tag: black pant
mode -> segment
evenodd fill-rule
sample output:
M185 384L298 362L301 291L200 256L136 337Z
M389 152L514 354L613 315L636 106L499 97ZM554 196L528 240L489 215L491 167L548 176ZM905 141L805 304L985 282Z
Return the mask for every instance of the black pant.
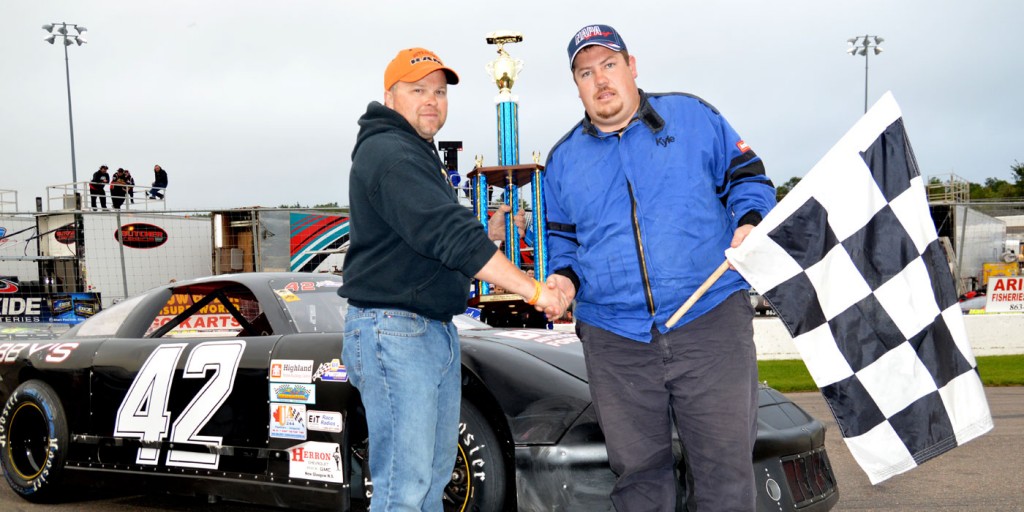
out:
M91 200L91 206L93 210L97 210L97 197L102 209L107 209L106 198L106 193L94 193L90 192Z
M654 327L650 343L637 342L578 320L577 329L583 343L590 388L599 422L605 436L610 466L619 477L610 497L617 511L670 511L676 509L676 482L671 428L675 422L693 481L693 493L698 512L753 511L755 507L755 482L752 463L753 444L756 437L757 384L756 350L753 343L752 310L745 291L733 294L708 313L663 335Z
M120 209L122 205L125 201L125 196L120 196L112 195L111 197L112 207L115 209Z

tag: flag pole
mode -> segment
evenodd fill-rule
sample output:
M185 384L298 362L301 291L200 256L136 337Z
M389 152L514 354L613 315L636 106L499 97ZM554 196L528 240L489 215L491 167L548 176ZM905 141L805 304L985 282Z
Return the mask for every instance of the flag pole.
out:
M692 306L708 289L716 281L722 276L729 267L729 261L725 260L690 297L670 318L666 325L669 328L673 327L680 319Z

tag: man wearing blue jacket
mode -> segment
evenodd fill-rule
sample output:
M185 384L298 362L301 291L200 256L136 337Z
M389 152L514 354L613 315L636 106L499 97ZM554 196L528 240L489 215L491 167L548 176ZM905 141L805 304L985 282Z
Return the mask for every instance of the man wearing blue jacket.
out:
M583 342L594 405L606 440L611 467L619 477L610 497L618 511L674 510L677 501L671 440L673 420L678 429L693 482L693 500L700 511L751 511L756 506L751 452L756 435L757 375L749 286L736 271L728 271L711 286L672 330L665 322L725 259L724 250L737 246L775 204L775 190L759 158L714 108L695 96L679 93L653 94L638 90L636 61L617 32L607 25L590 25L575 34L567 47L571 69L586 115L551 149L544 176L551 282L576 302L577 331Z

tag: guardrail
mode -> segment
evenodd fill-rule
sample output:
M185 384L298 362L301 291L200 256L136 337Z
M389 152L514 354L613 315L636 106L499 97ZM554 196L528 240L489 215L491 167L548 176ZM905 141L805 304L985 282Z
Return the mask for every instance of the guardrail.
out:
M91 195L89 191L89 181L58 184L47 187L46 210L51 212L62 211L82 210L91 209ZM154 187L142 185L134 185L130 196L125 195L125 201L121 208L127 210L160 211L168 210L166 195L166 187L161 190L166 198L160 199L152 199L149 193ZM106 198L107 209L112 209L112 197L105 189L104 194Z

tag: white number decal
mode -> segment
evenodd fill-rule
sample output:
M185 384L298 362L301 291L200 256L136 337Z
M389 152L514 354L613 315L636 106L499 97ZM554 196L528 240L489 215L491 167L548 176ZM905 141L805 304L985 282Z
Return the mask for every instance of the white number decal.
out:
M204 378L209 370L214 374L181 413L170 430L170 442L201 444L220 447L223 438L216 436L203 436L198 434L231 393L235 376L245 347L244 339L224 342L209 342L196 345L190 353L183 372L183 378ZM143 365L118 410L114 432L114 436L138 438L144 441L161 441L167 437L169 417L167 407L174 371L186 344L167 344L158 346ZM216 469L219 463L219 454L178 450L168 450L167 465ZM136 463L155 465L159 463L159 448L140 447Z
M170 344L157 347L143 365L119 407L115 423L114 436L136 438L146 441L158 441L165 437L168 431L169 413L166 409L169 397L170 387L174 369L186 344ZM154 448L140 447L137 457L137 463L154 465L158 463L159 449Z

